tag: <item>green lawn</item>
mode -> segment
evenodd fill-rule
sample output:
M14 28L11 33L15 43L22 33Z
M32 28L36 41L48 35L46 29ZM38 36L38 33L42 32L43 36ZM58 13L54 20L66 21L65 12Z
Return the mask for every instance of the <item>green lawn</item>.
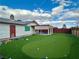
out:
M10 42L7 44L3 44L0 48L0 54L4 56L5 56L6 59L8 59L10 57L13 59L45 59L46 55L48 58L49 59L79 59L79 38L76 37L72 35L68 34L54 34L52 35L47 35L49 36L45 35L47 36L43 35L34 35L26 37L20 38L20 40L14 40Z

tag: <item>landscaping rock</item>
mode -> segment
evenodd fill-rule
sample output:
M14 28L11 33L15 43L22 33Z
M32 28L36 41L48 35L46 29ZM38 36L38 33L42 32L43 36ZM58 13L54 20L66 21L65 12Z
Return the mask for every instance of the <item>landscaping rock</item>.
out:
M1 55L0 55L0 59L6 59Z

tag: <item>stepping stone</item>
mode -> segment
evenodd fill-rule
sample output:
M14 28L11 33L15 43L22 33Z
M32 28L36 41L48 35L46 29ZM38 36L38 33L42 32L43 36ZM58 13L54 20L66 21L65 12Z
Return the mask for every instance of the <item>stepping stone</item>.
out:
M67 55L68 54L63 55L66 57Z
M7 59L13 59L11 57Z
M48 59L47 55L45 58Z
M25 39L28 40L30 39Z
M39 51L39 48L37 48L37 51Z

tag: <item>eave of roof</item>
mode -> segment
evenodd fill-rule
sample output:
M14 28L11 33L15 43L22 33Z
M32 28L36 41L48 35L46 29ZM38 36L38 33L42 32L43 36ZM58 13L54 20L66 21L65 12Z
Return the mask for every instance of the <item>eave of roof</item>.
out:
M32 21L23 22L21 21L9 20L11 19L0 18L0 23L6 24L10 24L21 25L26 25Z

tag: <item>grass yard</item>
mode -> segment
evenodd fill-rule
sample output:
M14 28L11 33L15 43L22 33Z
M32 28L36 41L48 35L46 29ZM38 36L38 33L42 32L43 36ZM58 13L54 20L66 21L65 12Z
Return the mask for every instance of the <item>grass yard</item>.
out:
M69 34L63 34L59 33L61 34L56 34L50 35L46 36L48 35L44 36L46 35L34 35L26 37L21 38L18 40L14 40L8 43L9 44L4 44L1 46L0 47L0 55L2 55L7 59L10 57L13 59L47 59L45 58L50 59L79 59L79 38Z

